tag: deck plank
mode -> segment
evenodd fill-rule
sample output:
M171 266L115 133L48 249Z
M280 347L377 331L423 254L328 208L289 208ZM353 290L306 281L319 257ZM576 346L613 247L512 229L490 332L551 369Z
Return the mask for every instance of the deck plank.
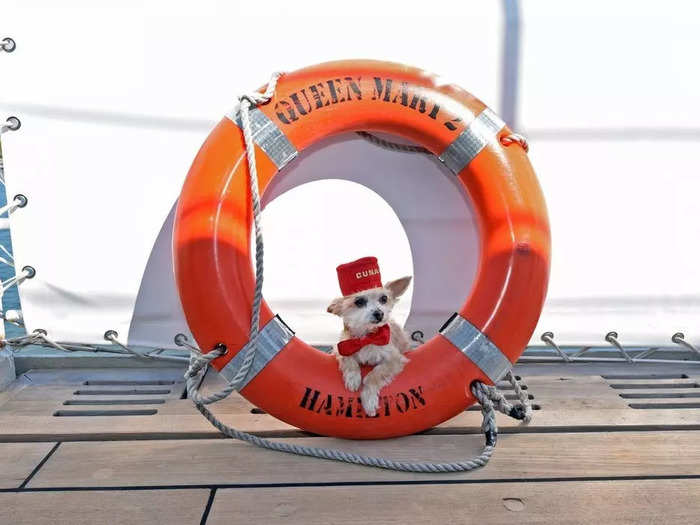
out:
M215 438L223 436L200 415L190 407L182 405L182 411L188 414L158 414L154 416L121 416L117 417L99 416L81 418L26 415L0 415L0 442L102 440ZM700 430L700 408L686 409L658 409L638 410L627 407L622 409L572 410L537 410L530 425L526 426L502 414L496 415L501 434L516 433L543 433L569 431L676 430L682 429ZM212 410L225 424L241 430L267 436L290 436L302 434L298 429L266 414L233 414L221 413L216 406ZM464 412L428 432L434 433L480 433L481 417L480 412Z
M45 443L0 443L0 488L15 488L19 487L52 448L55 443L47 442Z
M41 385L25 387L11 399L18 401L34 401L49 400L57 402L78 398L91 399L117 397L146 397L170 399L180 399L185 386L177 383L172 385L147 386L137 385L100 385L96 386L72 385ZM79 395L75 392L99 392L103 393L99 395ZM119 393L128 390L128 394Z
M668 432L513 434L500 436L498 447L489 465L483 469L467 474L406 474L273 452L232 440L195 440L84 442L63 443L50 460L30 482L28 487L104 486L194 484L314 483L410 480L480 479L497 480L637 476L666 476L695 475L700 473L700 431ZM471 457L480 451L484 437L475 435L423 435L383 441L348 441L329 438L300 438L284 440L311 446L333 447L356 453L409 461L453 461Z
M204 511L209 495L209 490L167 490L46 492L0 493L1 519L3 523L41 525L91 525L97 523L107 523L111 525L140 525L145 523L169 525L184 524L191 525L199 523Z
M83 383L94 378L106 380L124 377L109 371L62 371L54 378L53 373L34 371L27 374L31 381L26 381L6 395L0 406L0 441L60 441L115 439L150 439L219 437L219 433L201 417L189 400L180 399L176 389L169 395L73 396L75 389L92 387ZM605 379L600 375L593 375L591 365L541 365L524 367L532 373L524 378L524 382L538 407L531 426L525 427L505 416L498 415L501 432L547 432L569 430L587 431L700 429L700 408L664 408L666 402L697 406L698 398L666 398L643 400L646 405L662 405L657 409L632 409L628 405L637 401L619 397L623 393L683 394L700 392L700 388L676 389L671 388L614 390L609 383L636 383L653 381L660 386L692 382L692 373L690 379ZM287 436L302 435L297 429L267 414L253 413L254 406L239 395L235 394L213 406L213 411L226 423L239 429L270 436ZM464 412L430 431L434 433L479 433L480 417L479 412ZM158 410L154 416L139 416L54 417L55 410L108 410L148 408ZM63 405L64 400L77 398L95 401L119 398L138 399L165 399L165 403L154 405ZM163 377L174 380L181 376L170 370L166 375L149 370L147 374L133 372L136 380ZM223 385L217 374L207 374L206 388L216 390ZM656 369L634 367L635 374ZM110 385L101 385L103 389L118 388ZM623 369L633 376L628 365ZM50 383L53 377L59 384ZM145 391L149 387L136 386Z
M698 379L690 374L683 374L689 376L685 378L635 378L631 377L622 379L614 378L603 379L610 385L617 385L637 387L641 385L653 385L652 388L659 388L664 387L675 388L679 387L694 388L698 388Z
M700 507L700 480L643 480L639 481L616 481L548 483L515 483L444 485L321 487L292 487L253 489L220 489L216 494L207 525L246 523L295 523L309 525L372 523L419 524L445 523L456 524L478 523L499 524L549 524L554 523L583 524L696 523Z

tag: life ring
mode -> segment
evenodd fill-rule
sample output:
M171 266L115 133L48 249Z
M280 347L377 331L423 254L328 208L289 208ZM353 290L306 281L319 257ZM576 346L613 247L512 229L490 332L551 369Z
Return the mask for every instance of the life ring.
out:
M255 361L239 393L271 415L297 427L322 435L361 439L386 438L420 432L453 417L475 402L469 387L475 379L491 385L507 372L523 351L537 323L545 297L549 272L550 232L543 195L524 149L507 138L513 134L498 116L477 99L454 85L440 85L435 77L421 70L393 63L354 60L325 63L286 74L279 80L273 101L250 111L261 194L274 176L302 150L331 135L362 130L393 133L419 144L436 154L466 189L478 220L480 235L480 262L476 280L463 307L447 321L439 333L410 354L405 370L380 392L380 409L375 417L366 417L357 394L345 390L336 359L302 342L264 303L261 312L261 331ZM250 241L252 216L244 142L236 113L222 119L210 134L193 162L179 198L174 233L174 257L176 278L182 304L190 328L201 349L209 349L222 342L230 351L211 363L229 381L242 361L241 348L247 343L254 286Z

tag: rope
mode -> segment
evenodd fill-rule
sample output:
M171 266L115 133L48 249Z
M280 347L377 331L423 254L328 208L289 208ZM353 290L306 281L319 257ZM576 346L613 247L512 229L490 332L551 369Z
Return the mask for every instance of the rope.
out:
M364 456L340 450L306 446L268 440L230 427L221 422L202 404L195 405L199 412L216 428L228 437L249 443L262 448L292 454L405 472L429 473L466 472L485 466L491 458L496 444L498 431L495 415L495 409L517 419L529 422L531 415L531 408L529 402L512 373L508 373L506 377L513 385L522 404L513 406L506 400L504 395L495 388L476 381L471 385L471 391L481 405L483 420L481 427L487 440L480 454L471 459L453 462L406 462L371 456ZM201 368L194 376L187 377L188 393L193 384L202 380L205 368Z
M235 376L225 388L218 392L205 396L198 391L210 362L226 353L226 347L220 344L204 355L190 345L184 345L190 348L190 363L185 375L188 395L194 402L196 407L211 424L226 436L249 443L262 448L305 456L406 472L463 472L482 467L488 463L496 444L497 430L494 407L509 416L528 421L531 413L527 398L511 373L507 376L521 402L521 406L512 406L497 389L477 381L471 385L471 391L481 405L483 418L482 427L486 440L483 450L477 457L463 461L443 463L398 461L377 457L359 455L339 450L304 446L268 440L230 427L221 422L205 406L229 396L246 377L254 360L259 329L260 309L262 301L264 245L260 220L261 209L253 139L249 114L250 108L269 102L273 95L281 73L274 73L264 93L256 92L240 96L240 117L248 163L256 249L255 253L256 271L249 340L240 352L245 352L242 364ZM361 136L384 147L401 151L426 152L422 147L398 145L361 132Z
M8 215L12 213L17 209L25 206L26 204L26 197L18 195L13 200L2 207L0 207L0 216L1 216L7 213Z
M17 285L18 286L27 279L31 279L34 275L34 271L29 267L24 267L19 274L13 276L4 281L0 281L0 298L8 290L13 286Z
M516 143L520 145L527 154L529 151L529 144L527 139L523 135L516 133L511 133L510 135L504 136L500 139L501 144L507 147L508 146L514 143Z
M484 385L480 383L486 389L488 389L488 396L498 410L508 416L521 420L526 424L530 422L532 417L532 408L530 404L528 394L522 388L520 384L511 371L510 371L503 377L510 382L519 401L519 405L514 405L510 404L502 393L498 391L496 387Z
M234 429L222 423L203 405L196 405L196 407L212 425L228 437L244 441L265 449L311 457L405 472L432 473L465 472L477 469L486 465L493 454L497 429L493 407L490 399L477 385L483 385L477 382L472 386L472 391L482 405L482 411L484 418L482 428L487 437L487 441L480 454L474 458L462 461L438 463L428 462L411 462L399 461L378 457L360 455L336 449L329 449L303 446L290 443L276 442Z
M255 92L239 96L240 105L239 109L249 170L249 185L251 196L256 248L255 257L256 264L255 275L255 285L250 328L248 341L240 352L245 352L242 364L234 377L227 386L220 391L205 397L198 392L197 385L193 382L188 382L187 390L189 395L197 405L203 405L210 404L228 397L231 393L237 390L241 382L246 378L254 360L259 329L260 312L262 301L264 245L260 218L261 210L257 170L249 112L251 107L267 103L273 96L278 80L282 76L282 72L274 72L264 93ZM226 351L225 347L221 346L206 354L191 352L190 367L185 377L192 377L205 367L214 359L223 355Z
M403 144L392 142L365 131L359 131L355 133L369 142L388 150L412 153L419 153L432 155L432 152L421 146Z
M413 145L409 145L393 142L379 137L371 133L364 131L359 131L355 133L369 142L388 150L413 153L419 153L432 155L431 151L421 146ZM514 143L518 144L523 148L526 153L529 152L529 144L527 140L523 135L516 133L512 133L499 139L503 146L508 146Z

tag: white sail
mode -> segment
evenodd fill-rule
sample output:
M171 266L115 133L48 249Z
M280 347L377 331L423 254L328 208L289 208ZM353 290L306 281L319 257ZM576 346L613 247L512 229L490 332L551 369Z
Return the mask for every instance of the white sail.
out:
M18 115L23 127L2 137L8 195L27 194L29 205L10 216L16 266L32 265L38 273L19 288L27 329L44 328L55 339L99 344L106 329L116 329L122 341L137 345L171 346L175 333L188 333L174 284L170 248L173 206L191 161L212 126L235 104L236 96L264 84L271 73L340 58L372 58L402 62L437 72L500 111L504 17L499 3L406 1L399 6L370 2L339 3L305 2L302 7L281 3L198 2L190 7L168 3L56 6L24 1L3 7L0 30L16 39L17 51L1 58L0 116ZM548 202L554 240L550 295L534 340L545 330L553 330L561 342L599 345L605 332L615 329L627 343L664 344L675 331L684 331L691 341L700 339L700 266L696 265L699 227L697 160L690 141L700 121L700 106L693 100L700 80L693 67L681 67L700 39L686 23L688 13L646 11L636 2L586 4L575 19L551 2L525 2L517 128L530 136L531 158ZM265 197L266 297L271 306L307 341L332 342L338 327L324 307L338 291L334 268L338 263L369 254L379 257L385 279L413 272L416 284L403 306L408 328L432 335L467 296L478 259L477 236L467 199L433 158L382 150L354 136L339 137L306 151ZM606 19L612 11L625 17L624 29L635 33L633 48ZM661 31L663 39L638 38Z

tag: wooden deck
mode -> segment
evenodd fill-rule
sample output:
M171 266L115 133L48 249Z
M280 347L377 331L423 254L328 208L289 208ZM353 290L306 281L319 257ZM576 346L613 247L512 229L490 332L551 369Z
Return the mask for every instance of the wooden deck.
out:
M516 366L537 408L532 425L525 427L499 416L501 433L494 457L486 468L467 474L405 474L271 452L221 438L184 397L180 369L86 369L29 371L0 396L0 523L188 523L450 523L698 523L700 514L700 365L533 365ZM261 412L241 397L232 397L215 405L214 411L229 425L259 434L309 445L337 447L360 453L409 460L456 460L475 455L483 445L479 412L467 411L427 433L395 440L354 442L308 435ZM206 380L211 388L218 388L214 374Z

